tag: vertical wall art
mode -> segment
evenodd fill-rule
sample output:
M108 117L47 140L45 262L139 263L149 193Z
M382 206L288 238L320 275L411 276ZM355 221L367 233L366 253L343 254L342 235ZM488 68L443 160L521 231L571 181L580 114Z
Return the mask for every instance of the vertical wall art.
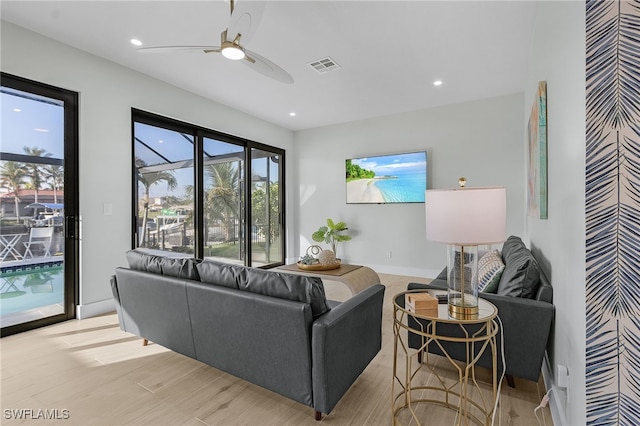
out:
M586 4L586 185L585 189L586 237L586 408L587 425L640 425L640 155L640 0L614 1L589 0Z
M527 160L528 172L527 187L528 185L527 195L528 215L543 219L548 219L547 204L547 104L546 96L547 88L545 80L538 83L538 87L535 99L528 122L528 153Z

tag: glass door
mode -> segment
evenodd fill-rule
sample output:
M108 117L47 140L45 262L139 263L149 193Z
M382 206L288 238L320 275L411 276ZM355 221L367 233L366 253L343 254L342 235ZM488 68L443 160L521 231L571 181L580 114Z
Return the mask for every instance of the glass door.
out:
M204 257L229 263L244 264L246 256L245 248L244 213L244 147L236 144L229 143L208 137L203 137L203 189L204 251Z
M76 235L77 181L77 94L8 75L3 74L1 91L0 214L0 312L3 336L8 335L75 317L77 278L77 240Z
M187 133L163 128L143 123L137 122L134 124L135 154L135 164L137 176L137 209L136 246L141 247L183 253L193 256L195 252L194 207L194 174L193 157L195 137Z
M261 267L280 264L284 264L284 233L282 213L283 209L281 204L283 199L282 169L281 165L283 158L283 154L262 149L251 148L251 231L250 238L251 266Z

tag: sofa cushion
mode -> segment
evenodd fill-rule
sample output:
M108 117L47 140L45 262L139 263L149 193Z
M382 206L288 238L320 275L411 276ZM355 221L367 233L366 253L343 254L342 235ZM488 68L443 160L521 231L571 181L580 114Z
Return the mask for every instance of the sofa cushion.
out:
M265 295L303 302L310 304L314 319L330 310L326 297L323 284L321 278L282 273L259 269L248 268L246 274L247 280L239 288L243 290Z
M299 275L274 272L267 270L205 260L197 265L197 269L200 275L200 281L207 283L214 284L269 296L306 303L310 304L313 316L317 317L330 310L321 279Z
M130 268L136 270L164 275L179 278L198 280L200 279L196 267L200 260L193 258L183 257L184 255L173 257L152 254L144 249L139 248L131 250L126 253L126 257Z
M496 291L505 267L503 260L498 250L490 250L481 257L478 262L478 290L484 292L495 293Z
M498 295L528 298L535 298L540 282L540 274L537 263L531 252L526 247L520 238L515 236L510 236L504 244L502 250L502 255L505 266L497 291Z
M201 281L206 283L213 284L236 289L240 289L240 283L246 281L246 274L247 268L243 266L219 262L209 260L205 260L196 265Z

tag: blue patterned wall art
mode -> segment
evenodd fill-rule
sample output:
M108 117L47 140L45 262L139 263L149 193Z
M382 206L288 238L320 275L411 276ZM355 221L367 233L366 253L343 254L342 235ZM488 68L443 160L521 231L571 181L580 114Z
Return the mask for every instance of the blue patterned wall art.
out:
M640 0L592 1L586 1L586 251L586 418L589 425L640 425Z

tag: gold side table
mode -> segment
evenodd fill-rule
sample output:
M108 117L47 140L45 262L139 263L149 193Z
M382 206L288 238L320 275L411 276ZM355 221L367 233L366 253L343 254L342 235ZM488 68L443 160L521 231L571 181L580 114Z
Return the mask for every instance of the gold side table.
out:
M472 421L481 425L491 425L497 398L497 350L496 339L498 328L496 320L497 308L489 302L479 298L479 313L477 318L461 320L449 317L447 304L439 304L437 313L419 314L405 310L405 295L411 293L428 292L434 296L447 293L439 290L416 290L403 292L394 296L394 321L393 325L394 339L394 349L392 393L392 413L394 426L399 423L399 415L408 409L411 417L419 426L421 423L415 409L418 404L423 403L437 404L457 411L456 425L468 424ZM431 363L427 346L434 343L444 353L446 358L458 373L457 381L451 384L438 374L438 369ZM476 378L475 365L486 350L490 350L492 362L491 398L485 397ZM455 361L447 352L440 342L456 342L465 346L466 362ZM416 377L422 369L428 369L439 386L427 386L416 383ZM420 349L413 349L408 346L408 332L421 336L422 342ZM459 336L443 335L441 329L444 323L460 328ZM441 395L441 399L421 396L426 391L432 395ZM417 321L410 325L408 317L412 317Z

